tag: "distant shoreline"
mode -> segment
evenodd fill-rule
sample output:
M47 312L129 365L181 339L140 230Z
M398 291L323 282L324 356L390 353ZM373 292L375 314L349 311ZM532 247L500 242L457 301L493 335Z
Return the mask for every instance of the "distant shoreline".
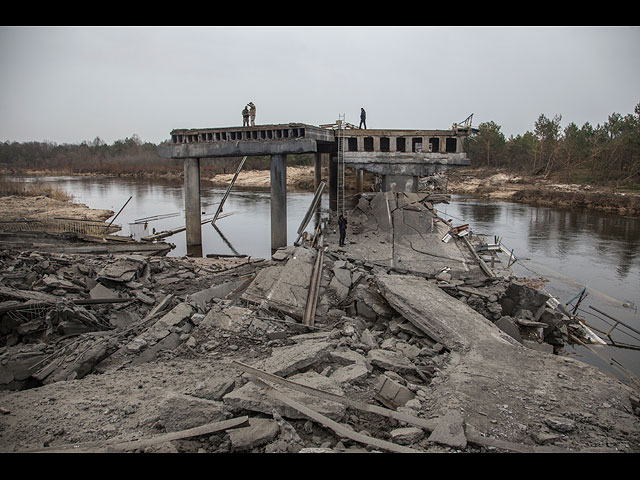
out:
M494 200L509 201L537 206L568 208L582 208L633 217L640 217L640 193L632 192L617 192L610 188L602 188L578 184L565 184L526 175L518 175L498 170L492 170L463 168L451 170L447 176L446 193L466 195ZM90 176L148 178L182 181L183 173L143 173L107 174L98 172L75 174L59 171L27 170L18 172L1 171L0 175L25 176ZM293 191L304 191L313 192L315 188L314 166L289 166L287 170L287 188ZM266 190L270 189L270 170L247 170L240 173L234 185L239 188ZM226 187L233 178L234 173L227 173L201 179L215 186ZM355 178L349 178L347 188L353 190L355 186ZM327 182L328 170L325 166L322 173L322 180ZM369 183L365 182L365 192L371 192Z

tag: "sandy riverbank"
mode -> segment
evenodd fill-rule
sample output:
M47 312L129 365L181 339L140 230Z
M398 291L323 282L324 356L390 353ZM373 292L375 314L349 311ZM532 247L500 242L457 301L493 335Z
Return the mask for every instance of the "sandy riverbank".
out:
M486 170L468 169L456 169L448 172L447 193L469 195L491 199L518 202L532 205L567 208L584 208L630 216L640 216L640 193L616 192L609 188L600 188L589 185L571 184L554 181L531 176L519 175L498 171L487 172Z

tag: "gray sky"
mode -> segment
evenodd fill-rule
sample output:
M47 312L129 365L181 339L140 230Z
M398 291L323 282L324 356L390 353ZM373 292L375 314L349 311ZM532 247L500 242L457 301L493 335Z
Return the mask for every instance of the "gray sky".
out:
M0 141L50 141L58 143L78 143L99 137L108 143L137 134L142 140L156 143L168 139L173 128L227 127L242 124L241 109L251 100L257 105L257 124L298 122L314 125L334 122L340 114L346 114L346 121L358 125L360 107L366 108L368 128L409 129L447 129L474 112L473 125L494 120L507 137L533 131L538 115L561 115L563 129L568 123L602 125L611 113L629 114L640 101L640 27L261 27L0 27L0 64L2 68L0 96Z

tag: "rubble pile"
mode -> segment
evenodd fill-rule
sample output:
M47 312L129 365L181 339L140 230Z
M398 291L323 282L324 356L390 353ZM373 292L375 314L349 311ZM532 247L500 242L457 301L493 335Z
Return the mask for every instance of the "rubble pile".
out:
M280 249L268 260L246 258L172 258L131 255L76 255L4 250L0 259L0 451L66 451L336 453L341 452L640 451L640 409L637 392L590 366L543 351L540 346L564 339L564 322L545 295L506 274L488 278L458 241L442 242L451 225L432 221L433 207L422 197L377 197L359 203L359 214L349 216L353 234L341 248L330 224L320 247L291 246ZM311 323L305 324L312 275L320 267L317 304ZM436 256L418 254L431 245L437 245Z

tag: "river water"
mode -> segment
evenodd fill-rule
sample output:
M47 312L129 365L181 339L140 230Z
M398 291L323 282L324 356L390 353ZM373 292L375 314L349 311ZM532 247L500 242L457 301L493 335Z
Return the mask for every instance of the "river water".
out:
M587 295L580 304L579 312L589 326L601 332L609 332L616 346L583 348L567 346L562 353L593 365L626 381L630 375L640 378L640 334L620 325L611 330L617 322L590 308L592 306L640 332L640 219L590 211L540 207L453 195L451 203L436 205L442 217L453 220L455 225L468 223L474 233L501 237L502 244L513 252L518 261L513 267L517 276L542 277L547 280L545 290L564 304L571 301L586 286ZM183 184L179 181L121 178L60 176L56 177L15 177L15 181L35 181L51 183L73 195L75 201L93 208L112 210L116 213L132 198L113 223L123 226L120 235L139 236L184 226ZM202 254L245 254L255 258L270 258L270 195L268 191L251 191L234 188L225 203L223 213L234 213L216 222L217 230L207 223L202 226ZM288 245L297 239L297 230L312 200L313 193L287 191ZM206 186L203 181L201 191L202 219L213 217L226 188ZM176 246L168 256L183 256L187 254L185 232L164 239ZM159 216L166 218L149 219L145 229L144 218ZM328 202L325 194L321 205L326 209ZM306 230L311 231L314 226L313 220Z

